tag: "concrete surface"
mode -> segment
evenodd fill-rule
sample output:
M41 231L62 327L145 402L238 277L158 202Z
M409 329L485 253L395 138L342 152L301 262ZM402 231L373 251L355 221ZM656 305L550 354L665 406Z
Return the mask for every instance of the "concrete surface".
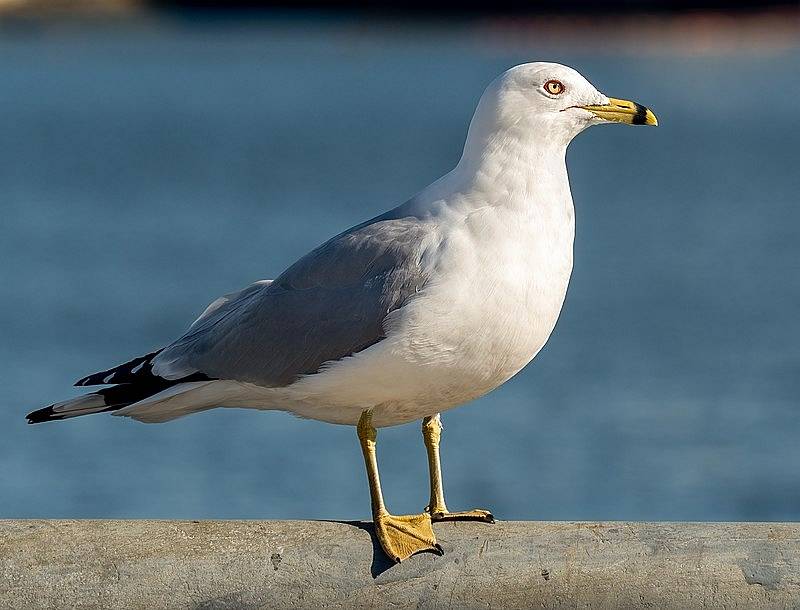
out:
M203 609L416 607L421 608L516 608L520 607L689 608L699 607L752 608L800 608L800 524L766 523L583 523L557 522L441 523L434 527L446 555L421 554L399 565L389 564L376 545L369 523L270 521L181 522L163 521L86 521L0 520L0 608L180 608Z

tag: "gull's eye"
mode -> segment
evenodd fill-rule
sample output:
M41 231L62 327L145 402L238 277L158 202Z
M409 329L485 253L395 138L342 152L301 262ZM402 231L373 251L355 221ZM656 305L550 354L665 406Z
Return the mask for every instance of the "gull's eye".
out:
M559 95L563 92L565 88L562 82L555 80L549 80L543 84L544 90L548 93L552 95Z

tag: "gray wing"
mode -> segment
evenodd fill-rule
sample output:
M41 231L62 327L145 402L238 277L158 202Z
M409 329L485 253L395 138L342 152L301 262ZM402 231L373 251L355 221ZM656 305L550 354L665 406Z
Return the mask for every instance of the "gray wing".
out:
M202 323L212 323L216 320L225 315L227 311L238 306L239 302L247 298L252 294L271 284L273 280L259 280L241 290L224 295L213 301L190 326L189 330L194 329Z
M360 351L384 338L383 322L388 313L400 307L425 284L426 278L420 263L427 246L435 242L435 227L414 217L387 219L380 217L332 239L299 260L274 281L254 284L242 291L215 301L182 337L158 353L153 360L153 373L172 380L199 372L211 378L238 380L271 387L288 385L300 375L314 373L327 361L337 360Z

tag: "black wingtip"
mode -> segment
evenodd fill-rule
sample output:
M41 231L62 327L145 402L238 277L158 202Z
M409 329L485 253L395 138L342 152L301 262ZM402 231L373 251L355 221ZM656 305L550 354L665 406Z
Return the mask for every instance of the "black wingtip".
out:
M112 383L109 379L108 383L103 380L114 375L109 371L105 371L103 372L97 373L81 378L74 383L74 387L79 387L99 385L108 385Z
M113 380L116 374L113 370L109 370L93 374L80 379L74 383L75 387L102 385L117 383Z
M34 411L26 415L27 423L30 424L35 424L64 418L55 413L52 406L48 406Z
M109 405L108 407L86 413L82 413L78 415L74 412L69 411L57 412L53 410L53 405L39 409L30 413L25 416L27 420L27 424L35 424L53 421L59 421L85 415L110 412L120 409L130 403L123 403L121 404Z
M125 383L135 383L152 376L152 360L161 350L159 349L142 356L137 357L129 361L114 367L110 369L91 374L80 379L73 384L77 387L116 384Z

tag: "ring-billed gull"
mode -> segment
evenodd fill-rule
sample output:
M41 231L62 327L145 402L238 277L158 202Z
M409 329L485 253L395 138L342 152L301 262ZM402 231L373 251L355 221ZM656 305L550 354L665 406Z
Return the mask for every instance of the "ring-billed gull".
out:
M77 381L76 386L114 385L29 413L30 424L108 411L145 422L161 422L219 406L288 411L307 418L356 426L367 470L376 533L385 552L398 562L422 550L439 550L430 521L461 519L493 521L490 511L450 512L445 504L439 459L440 413L484 394L504 383L534 358L550 336L562 307L573 264L574 214L565 161L566 149L573 137L591 125L610 122L657 125L655 115L640 104L604 96L574 69L554 63L528 63L509 69L487 86L471 122L462 156L456 168L400 206L334 237L293 264L275 280L264 280L215 300L179 339L159 350ZM409 422L420 418L430 469L430 503L420 515L394 516L384 506L376 458L376 428Z

